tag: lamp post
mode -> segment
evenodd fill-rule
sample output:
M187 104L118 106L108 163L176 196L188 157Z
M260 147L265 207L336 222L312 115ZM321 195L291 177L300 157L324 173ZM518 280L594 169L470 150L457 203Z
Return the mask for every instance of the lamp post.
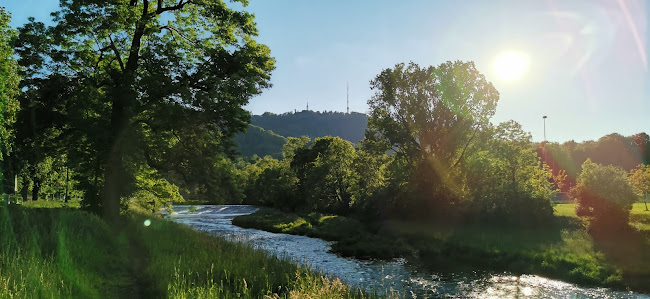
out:
M543 147L544 159L544 163L548 164L547 163L547 159L546 146L546 129L545 122L547 118L547 117L545 114L543 117L544 128L544 136Z
M545 121L547 118L547 116L545 115L543 116L544 126L544 141L546 144L546 134Z

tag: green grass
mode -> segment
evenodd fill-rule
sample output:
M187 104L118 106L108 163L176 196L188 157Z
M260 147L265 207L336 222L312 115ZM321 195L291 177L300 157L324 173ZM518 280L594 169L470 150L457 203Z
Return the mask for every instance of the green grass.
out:
M308 236L336 242L332 246L332 251L344 256L350 256L362 259L373 258L393 258L407 254L411 249L407 245L392 238L375 233L366 225L355 219L342 216L313 213L300 215L293 213L286 213L271 209L264 209L252 214L239 216L233 218L233 224L245 228L254 228L276 233L283 233Z
M86 298L113 297L129 297L132 289L132 279L130 279L128 263L119 239L113 238L107 225L97 217L80 211L55 209L29 209L18 206L7 207L0 204L0 298L56 298L67 297Z
M632 208L630 211L630 225L633 227L646 234L650 234L650 211L645 211L645 203L634 203ZM570 218L579 219L575 211L576 203L568 203L566 204L558 204L554 206L555 215L561 217L565 217Z
M33 201L25 201L20 204L27 208L71 208L76 209L80 208L80 200L71 200L66 203L66 202L55 200L47 200L49 201L43 200Z
M286 260L270 256L263 251L243 244L208 235L185 226L142 213L132 212L124 216L120 227L110 227L98 217L75 209L55 208L50 209L0 205L0 298L130 298L134 297L201 298L291 298L319 297L340 298L371 297L352 290L337 280L333 280ZM143 226L146 219L151 220L151 226Z

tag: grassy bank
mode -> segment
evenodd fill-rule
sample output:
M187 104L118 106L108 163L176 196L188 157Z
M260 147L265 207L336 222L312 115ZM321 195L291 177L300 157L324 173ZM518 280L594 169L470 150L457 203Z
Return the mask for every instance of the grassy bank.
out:
M308 236L336 242L332 245L332 251L344 256L349 256L362 259L375 258L387 259L409 254L413 250L406 244L389 236L378 235L375 229L368 226L355 219L336 215L326 215L318 213L303 214L287 213L272 209L263 209L253 214L238 216L233 219L233 224L245 228L254 228L271 232Z
M266 296L274 298L331 297L343 298L362 297L360 293L354 292L337 280L332 280L282 259L277 258L243 244L214 237L175 223L139 213L131 213L125 216L120 227L111 227L96 216L72 208L31 208L0 205L0 298L179 298L258 298ZM151 221L149 226L144 226L145 220Z
M335 252L362 258L384 258L402 255L436 271L468 271L481 270L536 274L580 284L649 291L650 285L642 281L650 272L650 268L643 268L644 263L634 269L613 262L599 247L588 233L582 220L575 216L575 204L560 204L555 206L554 224L536 229L523 229L515 227L496 227L469 225L451 225L442 227L438 224L389 221L371 229L355 220L339 216L313 214L305 215L287 214L273 210L264 210L254 214L236 217L232 222L240 226L261 229L269 231L312 236L337 241L331 249ZM638 228L648 242L650 223L650 212L645 211L643 204L635 204L631 214L631 226Z

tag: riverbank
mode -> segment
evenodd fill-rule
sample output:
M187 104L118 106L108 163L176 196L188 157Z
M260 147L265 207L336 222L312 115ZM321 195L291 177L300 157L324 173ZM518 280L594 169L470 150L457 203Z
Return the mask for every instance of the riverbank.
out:
M547 227L530 230L517 228L491 227L466 225L442 227L438 224L389 221L373 226L364 225L356 220L340 216L313 214L306 215L288 214L273 210L263 210L251 215L239 216L232 221L235 225L275 232L312 236L335 241L331 250L345 256L354 256L360 258L388 258L398 256L406 257L413 263L442 272L451 272L483 270L497 272L507 271L514 274L535 274L584 285L610 287L618 289L628 289L650 292L646 279L650 268L642 265L648 261L639 261L640 265L634 269L612 262L588 234L581 220L576 216L572 204L556 205L554 224ZM650 224L650 214L646 216L639 205L635 205L632 215L631 226L645 228ZM640 234L645 234L648 244L647 231L641 229Z
M359 295L337 280L332 280L286 260L275 257L246 245L201 233L188 227L141 212L131 212L123 216L121 227L110 227L101 219L91 214L71 208L33 208L0 205L0 298L34 298L43 297L66 298L234 298L258 298L266 296L273 298L326 297L353 298Z

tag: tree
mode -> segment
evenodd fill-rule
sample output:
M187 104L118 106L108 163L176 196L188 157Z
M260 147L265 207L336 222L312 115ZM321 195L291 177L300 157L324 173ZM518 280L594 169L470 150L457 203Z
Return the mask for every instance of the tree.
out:
M489 118L494 114L499 95L496 89L478 72L473 62L445 62L437 67L432 66L423 68L414 63L397 65L393 68L382 71L371 83L371 87L376 93L368 102L370 109L366 138L378 145L385 144L384 152L392 150L396 155L394 162L405 166L406 177L412 177L416 182L416 190L426 198L449 202L458 197L457 192L459 173L458 166L464 158L468 148L475 140L479 132L488 125Z
M161 171L171 171L175 168L187 169L188 154L208 153L214 155L234 153L232 136L246 128L250 115L242 107L253 96L270 86L269 80L274 62L267 47L253 41L257 32L251 13L230 9L222 1L212 0L128 0L107 1L93 0L61 0L61 10L53 14L56 25L39 34L47 44L39 47L26 38L16 47L22 58L28 57L29 49L43 49L37 56L46 58L31 64L38 70L29 79L56 75L65 78L69 90L62 99L66 106L66 126L64 134L71 161L78 169L80 184L85 190L84 204L95 211L101 209L108 220L115 219L120 209L120 200L136 191L135 176L140 166L145 164ZM212 167L214 163L202 163L193 167Z
M343 214L348 212L350 204L353 202L352 193L354 174L352 167L356 154L355 150L351 143L340 138L328 136L316 139L311 147L298 148L290 165L295 172L299 180L300 194L307 199L307 209Z
M6 13L3 7L0 7L0 161L11 151L12 135L12 126L15 121L15 116L19 106L16 96L18 95L18 85L19 79L17 73L17 66L16 62L13 58L13 52L10 43L15 36L15 32L9 26L10 15ZM0 168L0 194L3 193L3 173Z
M627 227L629 222L629 212L637 198L627 178L627 174L623 169L611 165L605 166L592 162L591 159L587 159L582 166L582 171L577 180L577 185L571 189L570 196L577 201L576 211L578 216L587 218L590 222L590 228L592 232L599 233L611 234Z
M648 195L650 192L650 165L639 164L637 168L630 170L629 180L632 185L639 196L643 196L645 200L645 210L648 211L647 201Z
M552 219L553 211L550 199L554 191L550 180L552 175L549 168L538 158L533 145L530 134L523 131L520 125L514 121L508 121L483 132L489 136L474 154L469 155L465 166L466 184L473 209L473 214L492 223L497 222L510 224L515 223L521 225L533 225L540 224Z

